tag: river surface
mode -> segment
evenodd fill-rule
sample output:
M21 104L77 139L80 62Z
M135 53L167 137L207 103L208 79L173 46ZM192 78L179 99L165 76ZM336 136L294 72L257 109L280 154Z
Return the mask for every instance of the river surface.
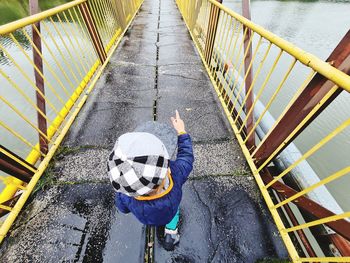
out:
M257 0L251 2L251 12L253 21L301 48L318 56L322 59L326 59L350 27L350 1L265 1ZM301 152L305 152L338 125L349 117L350 107L350 95L344 91L325 112L296 139L295 143ZM319 176L323 178L349 165L350 159L350 129L348 128L314 155L307 160ZM25 16L28 12L27 0L0 0L0 25ZM348 191L350 182L350 174L327 185L329 190L345 211L350 211L350 200ZM294 92L296 88L288 83L289 87L282 91L276 104L271 109L271 113L276 119ZM28 149L23 148L23 143L5 140L0 143L11 149L16 149L16 153L24 157L28 154ZM5 121L15 128L16 125L16 117L12 117L11 110L0 104L0 120ZM42 11L46 9L68 1L64 0L39 0ZM37 139L37 133L30 127L21 127L21 133L30 135L27 139L34 144ZM241 1L222 0L224 4L240 14L241 11ZM0 66L16 79L16 69L10 66L0 54L1 61ZM9 51L13 50L15 59L25 61L25 57L12 46L11 41L6 40L1 44L6 44ZM16 100L17 94L10 94L6 83L0 91L1 96L6 93L8 99ZM37 115L31 107L22 109L34 123ZM34 74L29 63L23 62L30 76ZM6 138L6 131L0 127L0 138ZM54 112L49 107L48 114L51 119L55 116ZM53 100L54 106L60 107L60 102ZM53 59L48 58L50 64L54 65ZM66 96L61 92L62 99L67 100ZM48 91L48 96L54 98L53 94ZM4 79L0 77L0 83L5 83ZM267 99L263 97L262 101L266 103ZM30 96L34 99L33 91ZM86 41L82 39L78 41Z
M29 0L0 0L0 25L8 23L24 17L28 15L29 13ZM70 1L68 0L39 0L40 11L41 10L43 11L52 8Z
M27 26L12 33L24 52L18 46L9 35L0 37L0 68L2 73L6 74L7 78L0 74L0 96L17 108L12 110L4 101L0 101L0 122L5 124L11 129L15 131L18 136L11 134L5 126L0 124L0 144L13 151L24 159L31 151L31 147L38 143L38 132L29 123L36 125L37 121L37 113L35 107L36 96L34 88L34 70L31 63L32 55L32 48L27 36L31 37L31 27ZM62 14L58 23L58 18L54 16L52 21L46 20L41 23L42 51L44 58L43 65L45 80L45 96L50 102L46 102L46 109L47 121L49 126L73 93L97 58L86 32L81 30L78 24L72 25L70 14L66 12L67 21ZM0 25L26 16L28 12L27 0L9 0L0 0ZM50 1L40 1L41 11L69 1L62 0ZM8 53L23 71L22 73L11 60ZM17 109L27 120L25 122L20 115L15 113ZM0 181L0 191L4 186ZM105 37L105 32L101 32L101 36ZM24 137L25 141L19 139L20 136ZM76 22L77 18L71 10ZM0 176L6 176L1 171ZM11 86L10 81L16 84Z

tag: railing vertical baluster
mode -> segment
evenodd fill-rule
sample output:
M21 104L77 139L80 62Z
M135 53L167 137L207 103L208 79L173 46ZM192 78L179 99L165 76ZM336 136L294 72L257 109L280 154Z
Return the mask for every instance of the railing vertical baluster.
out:
M195 25L196 18L198 15L196 8L196 1L191 1L190 4L190 11L191 9L190 14L191 14L190 17L189 22L188 24L191 31L194 29L194 25Z
M201 8L203 4L202 1L193 1L193 15L192 20L189 26L190 28L190 30L194 30L197 22L197 20L200 20L199 16L200 14L200 8ZM199 22L201 21L198 21Z
M252 106L253 102L253 92L248 92L250 87L252 83L253 67L249 68L251 62L252 56L252 50L253 40L251 45L249 45L249 41L251 37L251 30L248 28L244 41L244 50L247 55L246 55L244 63L245 72L246 76L245 83L245 91L248 97L247 96L245 111L247 113L249 112ZM242 0L242 13L244 17L250 20L251 19L250 6L250 0ZM254 114L250 114L247 119L246 126L247 133L248 135L254 126ZM255 147L255 135L252 133L249 137L246 143L248 149L251 150ZM243 32L246 28L246 26L243 26Z
M127 24L126 19L126 15L124 11L124 7L122 1L118 0L114 1L112 1L113 6L116 12L118 18L118 22L119 22L122 29L124 30L126 28Z
M89 33L94 47L97 54L102 64L107 59L107 55L103 46L103 44L99 33L97 29L96 24L93 17L92 17L90 9L87 3L85 2L78 6L81 12Z
M0 128L5 129L7 142L12 139L17 140L27 146L8 150L0 144L0 172L4 172L7 176L0 176L0 181L4 184L4 188L0 192L0 215L1 219L0 228L0 244L4 239L8 232L48 165L87 99L106 66L107 56L115 51L129 24L136 14L143 0L133 0L135 10L131 10L130 1L118 0L98 0L96 5L89 5L95 0L75 0L39 13L38 0L28 0L31 16L0 26L0 37L12 41L15 48L8 48L0 43L0 52L19 75L14 77L1 67L0 75L5 81L5 87L9 87L15 90L21 100L14 104L2 95L0 100L20 118L15 127L7 122L8 118L0 122ZM24 100L37 115L37 121L30 119L18 104ZM31 135L25 130L18 131L25 122L35 130L35 135L39 132L39 141L32 142ZM108 47L110 51L106 51L101 36L106 26L110 30L109 34L112 38ZM49 84L52 76L67 96L68 100L64 101L57 92L56 85ZM27 71L24 63L20 60L20 56L15 56L18 52L25 57L25 61L29 63L34 69L34 77ZM25 90L22 79L36 92L36 102ZM63 106L60 110L45 93L46 92L55 95ZM32 50L28 52L26 48L18 38L16 34L23 34ZM89 65L83 63L91 45L96 52L97 58L88 53ZM47 50L53 60L49 66L44 55ZM54 111L50 118L46 115L46 104ZM26 157L18 156L13 151L20 151L22 155L26 154L28 147L31 151ZM90 45L86 50L78 44L84 44L87 39ZM81 69L88 70L87 66L92 66L86 74L82 74ZM71 86L71 94L67 91L66 86ZM44 75L44 67L50 71ZM53 20L57 18L59 25ZM121 32L119 25L123 24ZM20 194L17 190L24 190ZM116 14L123 13L122 17ZM120 20L117 26L116 19ZM75 74L77 69L79 76Z
M210 68L210 64L213 50L217 28L219 19L220 9L214 5L212 4L211 4L210 8L209 20L206 40L204 53L205 59L205 60ZM222 0L216 0L221 3L222 3Z
M314 119L340 94L343 89L334 89L334 84L321 74L318 72L284 113L277 121L275 127L271 130L269 132L257 148L252 154L253 158L255 158L257 166L260 166L259 171L264 167L296 138L311 122ZM328 58L327 61L337 68L348 74L350 73L350 29Z
M32 34L33 42L37 49L33 48L33 60L35 64L39 71L43 73L43 62L41 57L38 52L42 53L41 38L37 31L36 31L32 25ZM37 115L38 127L42 134L39 133L39 139L40 151L45 154L48 152L48 142L44 135L47 135L47 123L45 118L38 112ZM34 69L35 81L37 88L45 95L44 81L42 76ZM36 99L38 107L42 113L46 114L46 107L45 100L39 92L36 92ZM38 0L29 0L30 12L31 15L35 14L39 12L39 7ZM40 22L34 24L40 33Z

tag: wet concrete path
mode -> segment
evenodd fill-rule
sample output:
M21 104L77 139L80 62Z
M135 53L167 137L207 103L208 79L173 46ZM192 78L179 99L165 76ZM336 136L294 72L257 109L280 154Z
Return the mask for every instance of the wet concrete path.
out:
M0 262L142 262L145 243L145 228L131 215L124 215L118 212L113 203L114 194L106 173L106 163L107 157L117 137L126 132L133 130L138 124L155 119L169 123L175 109L179 110L194 141L195 163L194 171L185 186L181 208L180 245L172 252L166 252L156 239L155 246L155 262L254 262L266 258L286 258L286 252L245 163L244 158L219 107L204 68L173 0L145 0L138 15L117 50L87 103L79 115L55 160L41 183L41 187L33 197L12 228L11 235L1 247Z

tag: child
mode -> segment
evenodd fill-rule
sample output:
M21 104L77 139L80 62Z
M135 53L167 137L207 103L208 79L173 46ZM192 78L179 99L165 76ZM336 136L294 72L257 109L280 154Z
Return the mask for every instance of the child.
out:
M108 163L108 172L112 185L117 192L115 200L117 208L123 213L127 213L132 212L140 222L146 225L159 226L165 226L164 248L167 250L174 250L174 245L179 242L178 226L179 218L179 207L182 196L182 186L186 181L192 169L194 159L191 140L190 136L186 133L183 120L180 117L178 111L176 111L176 118L171 117L171 121L178 135L178 149L176 161L171 161L169 155L165 146L159 138L152 134L143 132L135 132L123 134L119 137L109 158Z

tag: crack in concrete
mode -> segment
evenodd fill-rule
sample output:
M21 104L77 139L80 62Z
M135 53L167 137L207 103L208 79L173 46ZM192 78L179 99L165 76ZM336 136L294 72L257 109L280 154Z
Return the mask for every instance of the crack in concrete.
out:
M211 111L211 112L202 113L200 116L196 116L192 115L191 117L193 117L197 120L196 121L195 123L194 121L192 125L189 124L188 126L189 128L188 127L189 131L194 125L197 125L198 121L199 120L207 116L212 115L216 115L215 112Z
M160 27L161 29L164 28L172 28L176 27L183 28L183 25L182 24L179 24L175 25L168 25ZM174 20L163 21L166 22L181 22L181 20L174 19ZM187 30L186 28L185 30Z
M184 43L169 43L165 44L161 44L159 45L158 43L159 47L177 46L190 46L190 44ZM184 62L181 64L186 64L188 63L184 63Z
M12 226L11 231L12 232L13 232L22 227L28 223L32 220L34 219L40 214L44 211L46 211L47 207L49 207L49 205L46 205L46 206L34 215L20 224L19 224Z
M73 226L65 224L61 224L61 226L72 230L80 232L84 232L84 229L80 229L75 226Z
M135 106L138 104L133 103L133 101L132 100L128 101L126 100L122 100L124 101L116 101L113 103L129 103L129 108L134 109L149 109L153 107L147 106ZM95 112L100 112L109 111L115 109L115 107L105 107L107 108L96 109Z
M154 43L156 47L156 58L155 73L154 84L154 88L156 91L156 92L153 104L153 120L156 121L157 121L158 116L157 115L157 110L159 95L159 91L158 87L159 81L158 75L159 77L159 51L160 49L158 44L159 42L160 36L159 32L160 24L160 15L161 5L161 1L159 0L158 12L157 31L157 39L155 43Z
M160 49L158 44L160 35L159 36L160 20L161 4L161 0L159 0L158 11L157 33L157 41L154 43L156 47L156 62L155 71L154 88L156 92L153 105L153 120L157 122L157 110L159 95L158 79L159 71L159 51ZM155 261L154 254L155 256L155 246L153 245L155 242L155 227L153 226L146 226L145 242L144 247L144 261L147 262L151 263Z
M125 88L121 87L118 87L118 90L123 91L130 91L128 92L132 91L136 92L147 91L153 90L153 88L149 88L141 89L130 90L130 87ZM132 76L134 77L134 75L129 75Z
M176 63L172 63L159 65L159 67L175 66L180 65L202 65L202 63L200 62L174 62Z
M215 247L211 255L208 259L208 263L212 263L219 248L219 247L221 244L225 239L225 238L221 240L220 240Z
M193 80L198 81L203 81L203 80L195 78L184 76L180 74L176 74L162 73L162 75L168 76L181 77L181 78Z
M152 68L156 67L156 65L146 64L131 62L123 61L120 61L116 62L110 62L111 65L116 66L126 66L128 67L132 65L132 66L145 67L154 67Z
M55 156L69 154L79 152L82 150L97 149L95 150L103 149L107 149L99 145L91 145L87 144L87 145L76 146L72 147L66 146L60 146L55 155Z
M62 155L64 157L59 158L59 160L71 154L74 154L82 152L88 150L110 150L110 146L104 145L93 145L87 144L89 145L84 145L76 147L74 145L73 147L68 145L63 146L61 152L59 149L56 155L59 157Z
M93 181L95 180L78 181L58 181L58 180L51 183L50 186L73 185L91 184L108 184L110 183L108 179L104 180L99 180Z
M224 174L219 174L201 175L196 175L196 177L191 177L187 180L192 181L199 181L203 180L208 179L219 177L227 177L232 178L230 177L244 176L248 176L252 174L250 173L252 172L243 170L241 171L236 172L238 173Z
M217 138L206 140L200 140L193 142L193 145L202 145L207 144L211 145L218 144L226 142L233 142L236 140L230 137L223 137L221 138Z
M193 188L196 195L198 199L203 205L207 210L210 216L209 219L210 217L210 226L209 237L209 241L211 245L211 247L213 247L212 230L213 225L212 224L212 220L213 216L209 206L204 202L200 196L198 191L196 187L195 188L195 184L191 182L192 188Z

